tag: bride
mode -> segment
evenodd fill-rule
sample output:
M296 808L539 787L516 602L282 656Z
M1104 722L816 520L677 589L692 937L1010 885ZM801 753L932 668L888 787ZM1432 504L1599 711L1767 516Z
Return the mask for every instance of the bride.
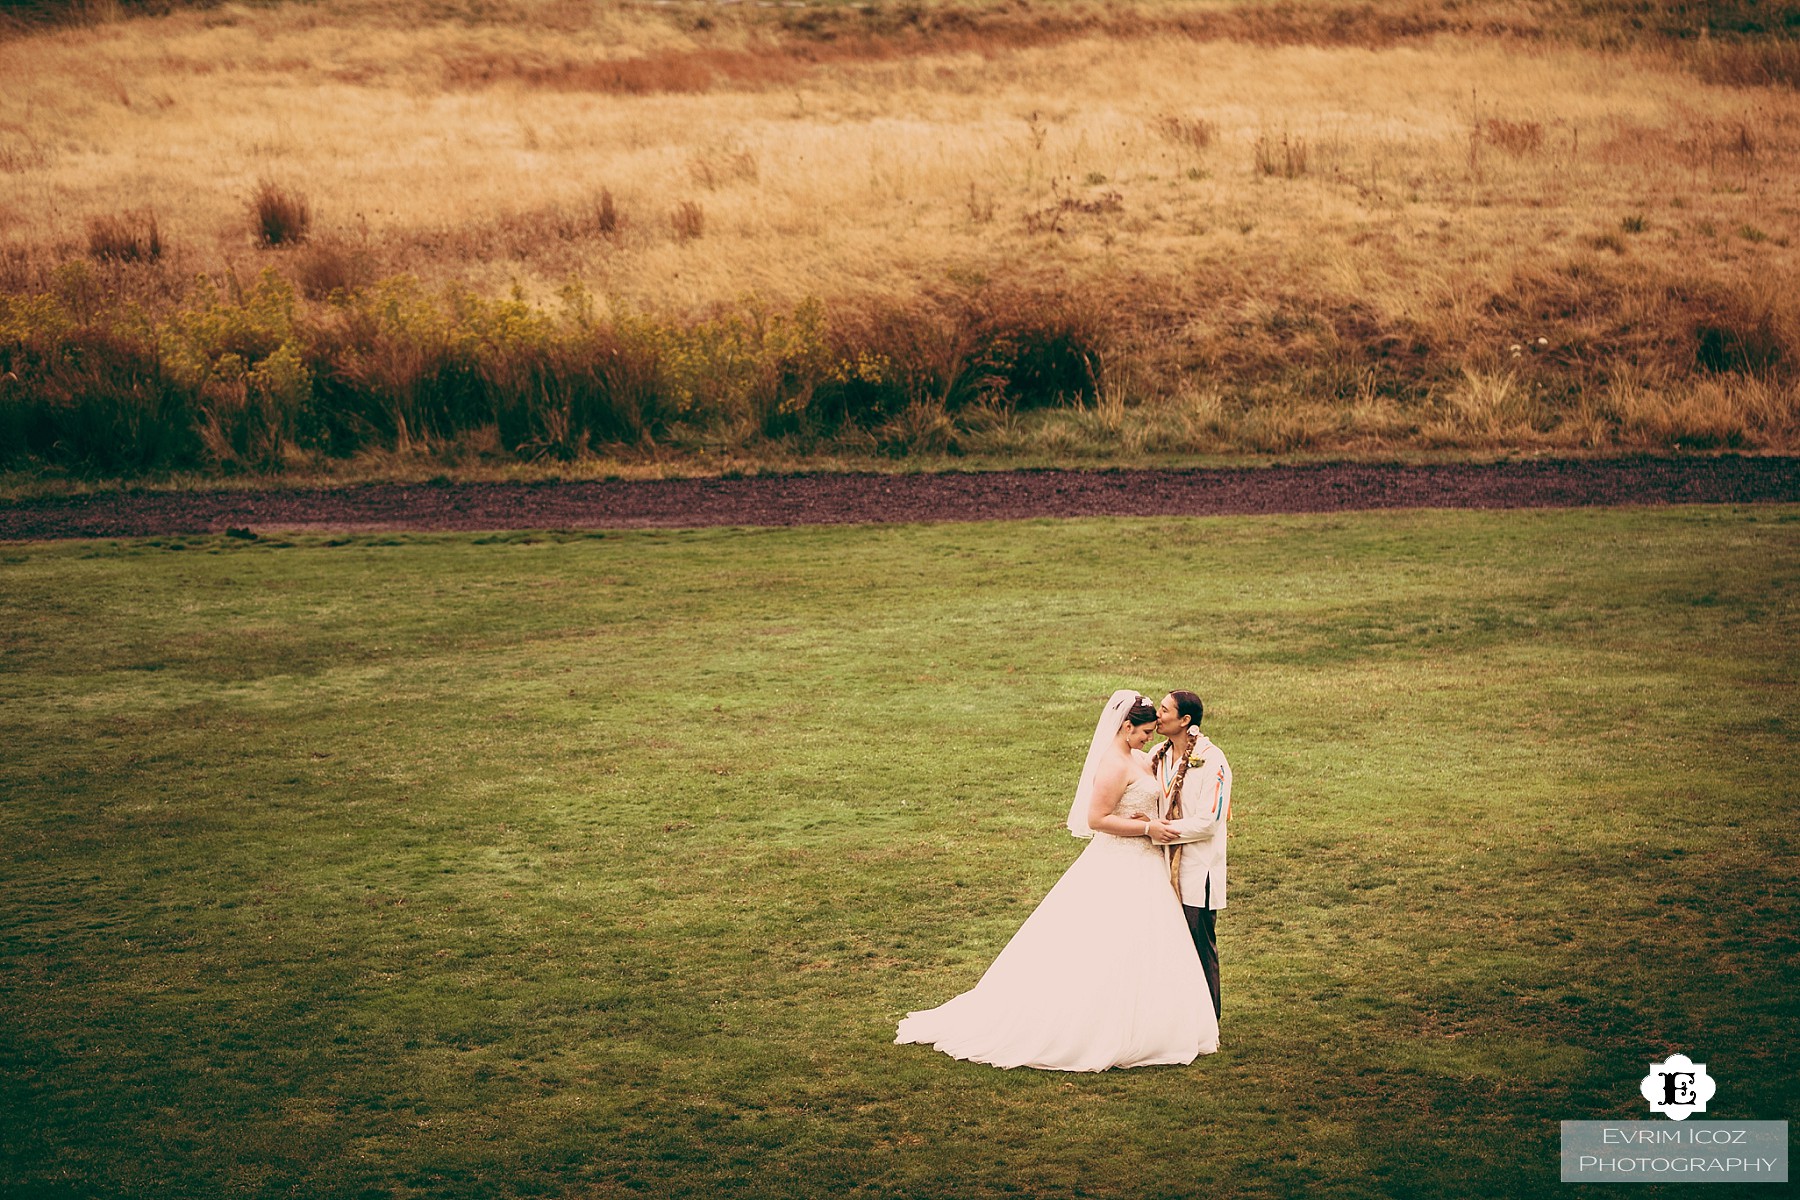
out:
M1080 1071L1191 1061L1218 1048L1218 1027L1208 988L1160 848L1148 840L1149 822L1130 813L1157 813L1161 794L1140 753L1154 730L1155 708L1137 692L1116 691L1100 717L1067 823L1073 835L1092 839L971 990L934 1009L910 1013L899 1025L896 1043L927 1043L954 1057L1000 1066Z

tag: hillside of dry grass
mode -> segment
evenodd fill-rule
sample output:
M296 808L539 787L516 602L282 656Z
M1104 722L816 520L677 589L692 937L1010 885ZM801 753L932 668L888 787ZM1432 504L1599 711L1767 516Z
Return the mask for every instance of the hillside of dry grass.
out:
M175 468L315 468L358 458L461 463L716 452L757 455L961 453L1067 459L1241 453L1710 447L1793 450L1800 442L1798 6L1589 3L1460 6L1203 3L742 8L324 1L147 12L88 3L74 20L17 24L0 49L0 318L0 457L10 467L129 474Z

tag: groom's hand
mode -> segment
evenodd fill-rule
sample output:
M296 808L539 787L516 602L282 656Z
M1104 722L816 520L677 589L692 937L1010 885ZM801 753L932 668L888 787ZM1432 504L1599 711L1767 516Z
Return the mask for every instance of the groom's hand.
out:
M1149 836L1154 843L1166 845L1174 841L1178 835L1176 829L1169 822L1161 820L1150 821Z

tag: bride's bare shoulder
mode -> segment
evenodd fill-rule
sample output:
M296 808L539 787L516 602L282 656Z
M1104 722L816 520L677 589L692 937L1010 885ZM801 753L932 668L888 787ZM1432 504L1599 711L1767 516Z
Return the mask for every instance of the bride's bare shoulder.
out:
M1122 787L1137 769L1127 757L1110 755L1095 767L1094 781L1098 785L1112 787Z

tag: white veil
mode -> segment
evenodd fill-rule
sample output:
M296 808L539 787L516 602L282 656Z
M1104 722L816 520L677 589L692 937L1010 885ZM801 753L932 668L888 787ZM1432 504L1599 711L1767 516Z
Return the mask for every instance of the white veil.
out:
M1114 692L1101 713L1083 768L1067 822L1071 835L1080 838L1091 838L1094 834L1087 819L1092 797L1094 773L1130 709L1142 694L1133 690L1120 690Z

